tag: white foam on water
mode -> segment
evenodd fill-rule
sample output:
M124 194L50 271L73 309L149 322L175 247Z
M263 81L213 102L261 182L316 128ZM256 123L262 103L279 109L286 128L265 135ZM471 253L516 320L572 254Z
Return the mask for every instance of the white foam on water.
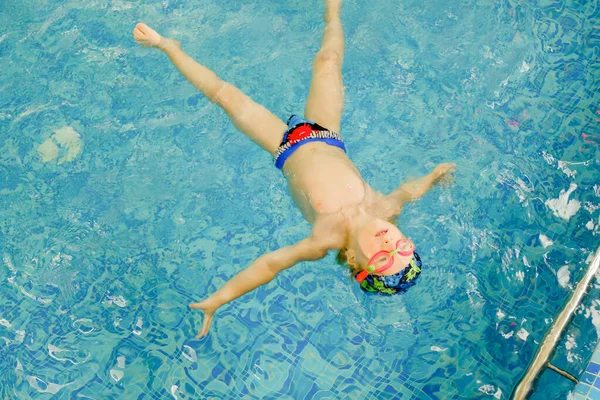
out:
M67 359L56 356L55 353L58 353L63 351L63 350L53 345L49 344L48 347L48 353L50 356L50 357L55 359L59 361L67 361Z
M543 247L546 248L552 245L553 245L553 241L543 234L539 234L539 239Z
M547 153L544 151L542 151L542 154L544 159L549 165L553 165L556 160L555 159L552 155Z
M90 319L86 318L82 318L76 320L72 322L73 327L77 328L77 330L83 334L88 334L94 331L95 330L93 326L88 330L85 330L81 328L81 326L87 324L85 323L90 323L94 322Z
M431 345L430 350L438 352L443 352L447 350L447 348L441 348L437 346L432 346Z
M573 349L577 347L577 345L573 336L569 335L567 337L567 341L565 345L567 350L569 350Z
M132 333L139 336L142 332L143 323L143 319L140 317L138 317L136 323L135 327L136 327L133 331L132 329Z
M569 286L570 277L570 273L568 265L565 265L558 270L557 275L558 282L561 287L566 288Z
M117 366L110 370L110 374L111 378L117 382L121 380L124 376L124 371L121 370L125 368L126 357L122 356L118 356L120 357L117 357Z
M521 340L526 341L528 336L529 336L529 332L527 331L523 328L521 328L517 333L517 338L518 336Z
M59 348L56 346L49 344L48 347L48 353L50 357L55 359L59 361L67 361L74 365L81 364L85 362L90 358L90 354L86 354L86 357L82 360L78 360L74 357L69 357L69 355L78 354L73 350L68 350ZM60 356L56 353L63 353L65 356Z
M514 332L515 331L512 331L510 332L506 334L505 334L501 332L499 333L506 339L507 339L513 336Z
M17 116L16 115L15 122L18 121L30 115L39 113L43 111L53 110L58 109L57 105L52 106L49 102L48 104L43 104L31 107L26 107L26 110Z
M124 372L119 370L111 369L110 371L110 375L113 380L115 380L115 382L119 382L124 376Z
M593 231L593 235L600 233L600 215L598 218L598 222L596 223L595 224L593 219L587 222L586 227L589 230Z
M12 273L16 275L17 271L15 267L10 258L10 256L6 255L3 258L5 265Z
M520 202L525 206L528 204L528 196L532 193L534 189L534 185L528 177L529 184L519 178L515 178L510 171L505 170L497 175L496 179L499 183L504 184L510 186L518 197Z
M27 375L26 379L30 385L33 388L40 393L48 393L55 394L63 388L67 386L72 384L72 382L62 385L50 382L46 382L39 378L35 376ZM39 386L41 382L43 387Z
M57 158L59 153L59 149L57 145L53 142L51 138L49 138L38 146L38 153L41 158L41 161L44 163L51 161Z
M134 7L135 7L135 3L131 2L117 1L113 1L111 11L121 11L130 9Z
M566 162L562 161L558 161L558 168L568 176L571 177L575 176L577 172L572 170L568 168L568 164Z
M127 301L124 297L119 295L117 296L113 296L107 295L108 301L104 301L103 303L109 304L113 304L121 308L123 308L127 305Z
M522 271L517 271L515 275L517 280L521 281L522 283L524 280L524 272Z
M5 344L8 345L12 343L16 344L20 344L23 343L25 335L25 331L21 330L16 330L15 332L15 336L13 340L9 339L6 337L2 336L1 338L5 340Z
M58 163L59 165L65 162L72 162L82 150L82 142L79 133L69 126L65 126L55 130L53 134L48 139L38 146L38 153L41 158L41 161L45 163L52 161L58 158ZM60 149L66 149L66 154L59 158Z
M568 362L572 363L576 361L576 360L580 360L582 359L578 356L570 352L567 352L567 357L566 357Z
M185 345L183 347L182 354L185 358L192 362L196 362L197 360L197 356L195 350L189 346Z
M585 202L583 208L587 211L591 214L592 214L599 209L600 209L600 204L598 205L596 205L591 202Z
M592 323L596 329L597 337L600 338L600 309L597 308L600 307L600 300L594 300L589 308L585 310L585 315L586 319L591 317Z
M36 297L36 296L28 292L20 285L15 282L16 275L7 279L8 282L19 289L22 294L30 298L43 304L48 304L52 302L52 299L48 299L40 297Z
M481 386L480 386L478 390L481 392L491 396L495 394L493 393L496 393L496 388L494 385L490 384L486 384Z
M69 162L74 160L77 155L81 152L81 142L79 133L69 126L66 126L56 130L52 138L60 145L67 148L67 154L58 161L59 165L65 162Z
M576 360L581 360L581 357L573 353L570 351L578 347L575 341L575 337L568 335L567 337L567 341L565 344L565 346L567 350L567 355L566 357L568 362L572 363Z
M545 202L545 205L553 211L554 215L558 217L563 219L568 220L577 213L581 206L580 202L576 200L569 200L570 194L577 188L577 184L572 183L567 191L561 190L559 198L555 199L550 199Z
M588 230L594 230L595 225L593 221L594 220L591 220L587 222L586 225L585 225Z

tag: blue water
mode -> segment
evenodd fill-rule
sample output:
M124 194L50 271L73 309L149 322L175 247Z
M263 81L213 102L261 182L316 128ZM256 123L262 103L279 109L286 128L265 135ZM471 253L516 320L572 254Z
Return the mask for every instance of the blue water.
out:
M600 94L600 4L592 1L376 1L344 4L346 105L341 130L352 158L372 186L386 193L408 178L423 175L441 161L455 161L458 166L454 186L436 189L406 209L399 222L401 229L413 238L426 265L418 285L400 297L365 296L334 262L333 254L320 262L301 264L281 274L275 281L218 310L209 338L193 340L202 322L202 314L188 310L187 303L205 298L259 255L304 238L311 230L288 196L284 180L269 156L235 130L225 115L182 78L163 54L137 46L131 35L138 20L180 40L185 50L281 117L302 112L323 25L321 1L106 1L4 0L0 4L0 216L0 394L2 398L285 398L418 399L507 398L524 372L548 326L579 278L600 237ZM592 320L600 305L589 299L578 318L583 320L571 334L579 352L597 339ZM536 398L563 398L570 389L545 372ZM568 354L564 342L556 357L576 374L590 354ZM562 205L551 202L571 188Z

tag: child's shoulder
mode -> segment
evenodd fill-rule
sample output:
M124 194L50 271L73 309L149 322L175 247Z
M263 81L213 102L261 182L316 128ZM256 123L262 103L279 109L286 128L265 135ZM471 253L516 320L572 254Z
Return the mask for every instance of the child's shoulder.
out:
M329 249L340 249L344 247L347 235L347 225L345 216L340 212L318 216L313 225L312 231L312 235L314 239Z

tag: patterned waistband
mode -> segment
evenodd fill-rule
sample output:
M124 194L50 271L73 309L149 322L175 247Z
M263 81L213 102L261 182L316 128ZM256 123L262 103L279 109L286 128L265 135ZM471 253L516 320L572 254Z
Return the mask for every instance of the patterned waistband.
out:
M313 139L312 141L323 139L331 139L336 140L343 143L342 137L339 133L332 131L324 130L326 131L313 131L308 135L299 140L295 141L288 141L281 144L273 154L274 159L276 164L278 159L283 153L296 145L308 140Z

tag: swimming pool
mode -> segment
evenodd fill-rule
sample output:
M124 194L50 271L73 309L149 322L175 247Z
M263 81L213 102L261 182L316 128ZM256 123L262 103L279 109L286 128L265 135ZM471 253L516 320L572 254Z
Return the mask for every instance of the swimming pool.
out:
M0 339L1 394L3 398L307 398L508 398L547 329L597 247L600 230L600 114L599 78L600 8L597 2L437 1L382 1L344 4L346 106L341 128L351 157L374 188L387 192L409 176L419 176L441 161L456 161L458 169L453 187L437 189L404 211L399 224L416 243L426 266L419 283L402 297L365 296L335 263L333 255L318 263L297 265L270 284L220 309L208 339L193 340L203 319L186 304L202 299L262 253L303 238L310 230L287 194L283 177L271 164L271 159L232 127L224 113L194 90L160 53L138 47L130 33L138 20L180 40L185 50L283 118L302 111L308 88L312 60L321 40L321 1L266 1L246 3L231 1L32 1L27 3L3 2L0 17L0 135L0 253ZM593 322L600 316L597 290L587 300L553 360L579 376L598 340ZM532 399L564 398L574 385L563 383L546 371Z

